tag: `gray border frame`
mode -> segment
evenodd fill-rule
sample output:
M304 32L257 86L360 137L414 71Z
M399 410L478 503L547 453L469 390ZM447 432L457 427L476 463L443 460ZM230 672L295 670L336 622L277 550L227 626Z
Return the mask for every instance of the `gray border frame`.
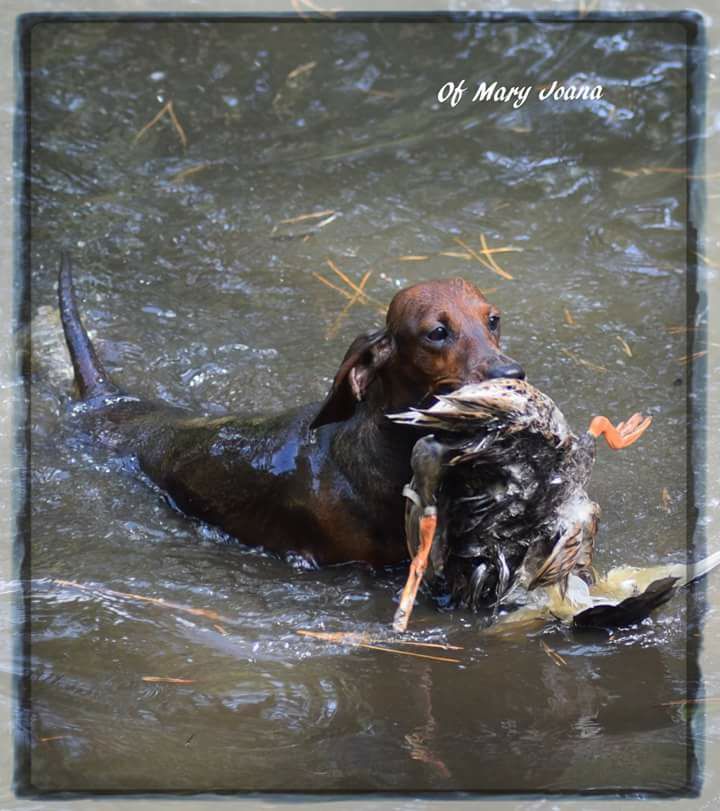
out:
M151 11L160 13L171 10L167 2L138 2L118 3L111 0L91 3L78 3L72 7L66 0L62 0L51 4L40 2L12 3L9 17L12 17L12 11L31 12L37 11L41 12L80 11L81 9L89 11L108 11L112 13L126 12L135 13L146 11ZM213 2L213 0L208 0L202 6L192 3L192 10L202 15L220 12L236 13L242 11L254 11L257 17L258 10L263 15L273 10L291 11L286 4L279 6L274 3L270 4L263 4L262 10L258 9L257 5L246 2L229 3ZM14 358L11 344L8 340L4 345L7 351L1 355L2 359L0 371L3 380L7 381L10 385L5 387L4 393L12 392L15 382L12 376ZM718 299L717 292L712 288L706 286L704 274L700 274L703 278L699 278L700 312L708 304ZM12 241L7 226L11 220L7 217L2 217L0 221L3 225L0 234L0 241L4 249L3 254L6 258L12 256ZM9 418L11 402L5 396L0 404L0 425L6 426L10 424ZM702 475L706 468L706 464L700 464L696 470L696 483L699 489L708 485L712 486L712 477ZM710 792L710 796L704 791L698 800L702 804L696 807L715 807L718 794L716 789ZM592 7L594 12L621 11L618 3L604 3L596 5L592 2L588 2L585 7ZM422 10L430 10L427 3L417 2L415 3L395 3L393 10L420 10L420 7L426 7ZM718 457L718 445L708 436L707 462L715 462ZM5 538L5 529L10 529L12 511L7 509L1 512L0 525ZM11 270L10 263L6 262L6 271L2 277L3 291L7 294L11 292L11 274L7 272ZM5 768L10 764L7 755L9 748L4 747L0 753L0 767L3 772L3 779L10 773ZM4 454L8 449L8 443L12 438L8 430L4 430L0 436L0 451ZM453 3L450 8L455 11L467 8L482 9L483 3ZM387 4L379 2L363 4L366 10L371 10L378 13L389 9ZM706 390L701 379L699 388L695 381L695 392L700 395L708 396L712 406L713 394L709 385ZM543 806L547 803L553 805L560 801L555 798L548 797L547 800L534 801L528 800L527 805L534 808ZM5 140L11 131L4 116L0 120L0 136ZM707 368L715 368L718 353L710 351L707 358ZM706 213L710 215L708 219L713 222L717 219L711 201L706 197L704 202L710 204ZM652 10L661 11L673 11L673 8L666 8L671 4L657 3ZM707 247L705 241L701 239L702 253L707 256L708 252L712 255L714 245ZM5 575L10 574L5 565L10 562L0 558L0 574ZM509 4L505 2L500 2L493 9L499 12L501 7L503 12L510 11ZM700 198L698 190L693 189L693 204L698 206L703 202ZM586 808L594 807L596 803L583 798L579 807ZM719 327L711 322L709 326L710 338L716 337L715 334ZM409 795L406 799L391 802L394 807L404 806L410 799ZM0 596L6 605L11 602L11 596L9 590ZM3 649L0 661L0 667L6 662L10 664L13 659L5 658L6 649ZM3 29L1 33L4 38L11 34L14 27L11 22L7 30ZM181 8L188 4L179 1L172 7L172 11L179 12ZM717 36L713 29L708 29L711 44L717 41ZM607 801L602 804L602 808L615 807L615 802ZM3 112L11 110L12 93L10 93L10 103L3 107ZM2 152L2 161L6 160L10 153L7 149ZM3 182L7 183L10 177L10 172L5 172L3 176ZM520 10L526 3L517 3L512 10ZM707 71L712 65L700 66L701 73ZM717 589L709 589L711 597L715 597L718 591ZM359 801L363 803L364 808L371 798L367 797ZM5 194L3 197L6 208L10 195ZM699 754L707 753L707 748L701 745ZM356 803L348 802L343 802L344 806L352 807ZM265 808L276 803L272 802L262 802ZM553 4L554 10L561 11L560 4ZM6 318L2 320L3 325L9 325L10 319ZM12 299L7 295L2 298L4 302L8 302ZM3 55L11 53L9 48L3 49ZM18 801L14 807L21 807L25 803ZM3 667L4 675L10 671L9 665L7 668ZM241 801L243 807L247 807L249 801ZM199 804L197 794L194 803L194 807ZM4 691L0 695L5 696L10 694ZM703 156L696 156L701 163ZM651 10L646 7L642 11L646 12ZM706 634L711 630L706 625ZM716 633L707 639L716 638ZM11 725L6 725L4 729L9 729ZM7 550L8 546L4 544L3 549ZM152 804L157 805L158 801L154 800ZM10 494L6 488L6 497ZM483 805L487 805L487 801L483 800ZM574 804L576 800L571 800L570 804ZM588 18L584 12L581 16ZM717 620L714 625L717 631ZM349 3L345 7L350 10ZM678 807L678 803L674 803L674 807ZM646 16L641 12L639 16ZM12 74L4 72L6 76ZM709 651L706 647L705 655ZM720 799L716 803L720 806ZM175 804L168 802L168 806ZM566 4L565 9L570 10ZM507 16L502 12L502 17ZM712 671L717 671L714 666ZM254 800L249 802L254 805ZM525 806L525 801L520 807ZM107 808L107 803L102 804ZM696 445L696 451L700 449ZM2 710L7 709L3 705ZM700 461L696 455L696 460ZM164 806L164 802L159 803ZM116 801L120 801L117 797Z

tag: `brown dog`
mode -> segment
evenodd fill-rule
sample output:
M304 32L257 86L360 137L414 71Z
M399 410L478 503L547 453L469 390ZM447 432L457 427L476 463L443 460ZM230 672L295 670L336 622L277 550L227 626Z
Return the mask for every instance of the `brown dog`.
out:
M199 418L161 402L144 401L125 394L109 380L81 324L67 258L62 257L59 290L62 320L89 428L96 439L135 459L141 470L186 514L214 525L246 544L263 546L278 553L297 552L320 564L359 560L378 565L396 563L407 557L404 536L402 486L410 479L410 450L420 434L416 428L397 425L384 418L386 413L428 403L434 394L488 378L525 376L520 366L500 352L500 312L472 285L460 279L419 284L399 292L390 303L385 330L358 337L349 348L324 403L306 406L273 418L255 421L238 417Z

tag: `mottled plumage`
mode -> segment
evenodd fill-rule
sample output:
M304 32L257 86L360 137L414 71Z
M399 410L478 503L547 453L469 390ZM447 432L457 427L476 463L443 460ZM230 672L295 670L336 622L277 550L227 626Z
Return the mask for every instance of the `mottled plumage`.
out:
M495 606L519 586L527 590L558 584L563 591L571 574L589 583L593 580L591 562L599 509L586 492L595 457L596 436L604 432L613 447L623 447L636 439L650 423L637 415L615 429L603 418L596 418L590 430L577 437L570 429L562 413L549 397L524 381L500 379L465 386L451 394L440 396L432 408L391 415L393 420L434 431L416 442L412 455L413 479L407 488L406 539L413 558L419 546L419 519L430 502L437 508L437 524L426 573L435 591L446 596L450 604L470 607Z

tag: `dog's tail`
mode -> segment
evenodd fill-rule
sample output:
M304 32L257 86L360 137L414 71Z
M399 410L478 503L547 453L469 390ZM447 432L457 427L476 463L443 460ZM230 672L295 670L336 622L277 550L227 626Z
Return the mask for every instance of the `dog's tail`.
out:
M113 382L98 357L80 318L72 277L72 271L69 256L62 252L60 262L58 288L59 306L63 328L74 370L75 378L80 396L84 400L92 400L122 393Z

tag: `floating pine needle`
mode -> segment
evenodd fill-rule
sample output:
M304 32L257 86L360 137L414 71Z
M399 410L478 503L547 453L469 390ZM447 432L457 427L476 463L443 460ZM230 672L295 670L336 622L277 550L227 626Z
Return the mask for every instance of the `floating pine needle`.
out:
M338 267L334 261L328 258L326 263L334 273L354 291L358 293L358 286ZM383 314L385 310L383 303L363 292L362 297L364 303L372 303L382 308Z
M328 632L299 629L295 632L300 635L338 644L357 644L361 643L372 644L382 643L383 644L406 645L420 647L433 648L445 650L464 650L463 646L458 646L447 643L431 643L405 639L400 639L394 638L381 640L372 638L366 634L355 632Z
M720 177L720 172L705 174L692 174L686 168L678 167L642 167L634 170L619 168L614 168L610 171L621 174L627 177L647 176L657 174L668 174L681 175L690 180L706 180Z
M599 0L590 0L590 2L585 2L585 0L579 0L578 13L579 17L582 18L586 17L589 14L597 9L598 4Z
M348 300L352 298L351 294L345 290L334 284L318 273L313 271L312 274L316 279L331 289L332 289L339 293Z
M290 3L293 9L300 18L304 20L308 20L311 18L303 10L300 4L299 0L290 0Z
M618 335L616 337L620 344L624 352L628 357L632 358L633 354L631 349L625 339Z
M178 183L183 182L186 178L205 170L205 169L209 168L210 164L205 163L184 170L174 175L170 179L170 183Z
M720 697L703 697L705 698L689 699L685 699L673 700L659 705L665 707L676 706L695 705L699 704L720 702Z
M227 630L221 625L217 624L214 624L213 627L216 630L223 636L227 636L228 634Z
M512 280L512 276L501 269L497 265L493 265L490 260L490 257L486 258L479 253L458 237L453 239L470 254L475 259L486 268L506 279Z
M694 332L697 328L684 325L670 325L666 327L666 331L670 334L685 334L689 332Z
M145 602L161 607L203 617L218 622L223 621L223 617L216 612L208 609L195 608L157 598L149 597L133 593L129 593L95 587L73 581L54 578L51 582L57 585L74 588L101 596L114 597Z
M490 265L488 261L481 256L473 249L462 240L458 236L453 239L470 254L470 256L481 264L488 269L493 270L492 266Z
M470 260L473 258L470 253L451 251L442 251L438 254L441 256Z
M671 497L667 488L668 487L663 487L661 494L661 507L665 512L670 513L671 511Z
M312 272L313 277L329 288L337 292L349 301L353 300L357 291L353 294L330 281L320 274L316 272ZM363 290L363 297L358 299L360 303L370 305L371 302L375 304L375 300L370 298ZM386 311L384 307L378 306L376 311L380 315L384 316Z
M323 211L303 214L290 218L280 220L278 224L293 224L307 220L327 218L338 213L334 210L328 209Z
M432 661L458 664L462 663L460 659L445 657L434 656L405 650L398 650L377 645L369 644L359 643L358 647L406 656L414 657Z
M676 361L682 365L686 365L690 363L707 355L707 350L702 350L692 354L683 356Z
M720 263L714 261L710 259L704 255L698 252L695 252L697 257L706 265L715 269L720 269Z
M313 70L317 65L317 61L312 61L298 66L291 71L287 76L287 80L292 80L308 72Z
M509 280L512 280L512 276L501 268L496 261L493 256L496 251L489 248L484 234L480 234L480 239L482 250L482 254L487 257L494 271L500 276Z
M545 652L554 662L560 666L567 666L567 662L562 656L549 646L541 639L541 644Z
M569 326L576 326L577 322L568 308L564 308L564 317L565 323Z
M328 329L325 336L326 340L334 338L338 333L341 325L352 307L359 301L361 296L365 296L364 289L372 273L371 269L365 273L358 286L354 295L348 301L348 302L338 315L333 323Z
M296 13L303 19L310 20L311 18L308 14L303 11L303 6L320 15L329 18L335 18L335 12L326 10L318 6L310 0L291 0L291 5Z
M188 140L184 130L175 114L172 101L168 101L161 109L152 120L145 125L137 134L134 139L135 144L166 115L168 115L175 130L184 148L187 146Z
M407 255L405 256L398 257L398 261L404 262L419 261L424 261L429 259L431 257L424 255Z
M45 743L63 739L69 736L65 735L56 735L52 736L41 737L38 739L40 743Z
M582 358L576 353L562 347L561 352L578 364L599 372L605 373L609 370L602 366L594 364Z
M364 90L365 93L372 96L383 98L397 98L401 95L396 92L381 90L375 90L377 89L370 89Z
M193 684L195 680L191 679L169 677L153 676L142 676L142 682L152 683L175 684Z

